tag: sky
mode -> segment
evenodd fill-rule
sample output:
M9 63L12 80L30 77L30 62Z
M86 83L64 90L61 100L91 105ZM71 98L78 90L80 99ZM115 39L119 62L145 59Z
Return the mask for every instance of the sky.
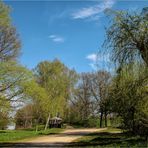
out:
M105 39L105 27L109 27L109 19L104 12L107 9L120 10L137 11L141 11L143 7L148 7L148 0L143 1L141 0L100 0L96 1L90 0L80 1L82 0L52 1L18 1L11 0L7 1L3 1L11 7L11 15L14 26L16 27L20 37L22 44L20 59L20 63L30 69L35 68L39 62L46 60L53 61L55 58L60 60L67 66L72 69L74 68L78 73L85 72L89 72L95 70L95 64L97 60L99 69L105 68L109 60L109 54L102 55L100 51L106 51L102 46Z

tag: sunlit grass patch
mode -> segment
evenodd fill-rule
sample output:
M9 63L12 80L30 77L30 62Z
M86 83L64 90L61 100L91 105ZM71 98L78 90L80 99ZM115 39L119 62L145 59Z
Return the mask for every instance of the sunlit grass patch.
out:
M49 129L45 131L43 130L39 131L35 132L37 131L23 130L1 130L0 133L0 142L11 142L24 139L27 138L35 137L43 135L55 134L63 131L63 129L59 129L55 128L53 129Z

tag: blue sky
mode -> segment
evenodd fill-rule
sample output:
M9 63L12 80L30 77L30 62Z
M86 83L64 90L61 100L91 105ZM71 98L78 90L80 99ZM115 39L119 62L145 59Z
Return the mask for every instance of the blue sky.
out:
M85 72L94 70L94 63L98 60L98 65L100 69L104 67L106 61L108 61L108 53L103 58L101 54L95 55L99 50L103 50L102 45L105 38L105 29L108 25L109 21L108 17L103 13L106 8L117 10L133 10L140 11L144 7L148 6L148 1L123 0L123 1L118 0L90 1L74 1L71 0L67 1L5 1L12 9L11 15L12 17L13 23L16 27L21 39L22 43L20 62L24 65L31 69L35 67L39 62L46 60L52 60L56 58L60 59L64 64L70 68L74 68L78 72Z

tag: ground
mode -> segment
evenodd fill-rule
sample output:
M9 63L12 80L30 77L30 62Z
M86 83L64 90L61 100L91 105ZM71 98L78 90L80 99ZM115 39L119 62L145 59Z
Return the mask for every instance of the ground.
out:
M49 134L37 137L34 137L13 142L9 143L2 143L1 142L0 147L29 147L27 148L34 147L85 147L92 148L90 147L103 148L108 148L108 147L112 148L117 147L115 148L122 147L138 148L137 147L147 148L147 142L144 137L142 137L131 135L127 132L122 132L122 130L115 128L103 128L99 129L95 128L86 128L84 129L66 129L60 133L55 133L51 135L51 133Z
M40 142L47 143L69 143L77 139L82 137L82 136L90 134L90 133L99 132L102 130L105 130L102 128L103 129L90 128L88 129L69 129L64 131L64 132L57 134L48 136L40 137L30 140L27 140L27 142L36 143L42 143Z
M31 138L23 140L13 143L4 143L3 146L18 147L30 147L34 146L36 147L40 146L57 147L57 146L60 147L67 145L77 139L82 138L80 137L96 132L94 133L99 132L106 129L104 128L100 129L94 128L87 128L85 129L68 129L62 132L62 133L51 135L44 136Z

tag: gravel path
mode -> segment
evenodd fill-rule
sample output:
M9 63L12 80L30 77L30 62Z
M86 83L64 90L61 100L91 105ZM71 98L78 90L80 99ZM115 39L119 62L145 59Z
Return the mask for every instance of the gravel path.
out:
M61 133L53 135L44 136L28 139L27 139L24 141L16 143L5 143L0 145L0 147L7 147L7 148L9 147L14 148L18 147L33 148L37 148L41 147L45 148L50 147L69 147L70 143L79 138L80 138L85 135L95 132L101 132L99 131L106 129L104 128L99 129L93 128L87 128L83 129L68 129Z
M50 135L46 136L38 137L32 140L26 142L33 143L69 143L81 137L90 133L97 132L98 132L104 129L102 129L90 128L92 129L88 128L90 129L68 129L61 133L54 135Z

